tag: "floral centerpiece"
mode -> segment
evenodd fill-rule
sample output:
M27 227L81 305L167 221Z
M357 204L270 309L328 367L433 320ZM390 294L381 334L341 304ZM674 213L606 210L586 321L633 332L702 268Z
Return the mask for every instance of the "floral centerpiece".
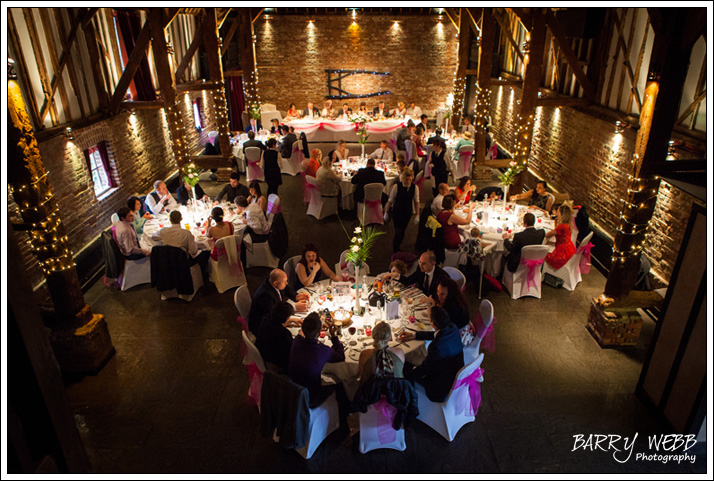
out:
M367 123L371 121L371 119L363 113L359 112L351 117L349 117L349 121L353 123L355 127L356 135L359 137L358 142L360 143L362 151L362 160L365 156L365 145L370 135L367 129Z
M183 181L188 184L191 188L192 194L195 201L197 199L196 195L195 188L199 181L199 172L196 167L195 163L191 162L183 168Z
M504 210L508 200L508 196L509 186L514 182L515 178L520 172L524 170L524 164L519 164L512 160L509 164L509 168L505 172L498 175L499 179L504 186L504 198L503 202Z
M349 252L345 256L346 262L352 262L355 267L355 281L357 288L354 312L359 314L361 310L359 301L360 297L359 280L359 272L361 267L370 257L372 249L378 237L386 233L378 230L374 227L364 227L364 213L360 225L356 227L350 240ZM346 236L350 237L343 225L342 226Z
M260 104L255 103L251 105L250 105L247 110L252 119L259 121L261 118Z

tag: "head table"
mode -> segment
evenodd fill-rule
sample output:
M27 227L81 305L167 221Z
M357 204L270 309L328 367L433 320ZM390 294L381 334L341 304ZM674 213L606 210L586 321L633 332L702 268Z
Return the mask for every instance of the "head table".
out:
M294 127L296 135L305 132L309 142L322 142L326 143L335 142L342 140L352 143L358 140L357 132L354 123L341 119L332 120L321 118L312 119L306 118L286 122L286 125ZM371 121L365 124L367 131L370 135L369 140L370 143L378 142L392 138L393 133L407 125L408 119L384 119Z

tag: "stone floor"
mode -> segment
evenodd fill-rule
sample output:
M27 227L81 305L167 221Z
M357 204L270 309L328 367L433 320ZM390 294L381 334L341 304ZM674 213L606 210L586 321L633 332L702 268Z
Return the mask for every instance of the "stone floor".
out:
M220 295L212 284L204 285L189 305L178 299L161 301L158 293L147 285L120 292L97 282L85 295L94 311L105 314L117 352L98 375L67 381L67 393L94 473L364 473L631 473L686 474L706 472L706 455L698 445L695 464L635 461L636 452L648 452L647 435L663 432L634 393L655 324L647 323L638 346L626 349L601 349L585 329L590 299L603 291L605 278L594 269L573 292L543 287L542 299L511 300L507 293L490 293L496 316L496 353L485 353L483 403L474 422L465 426L451 444L419 421L406 429L407 451L379 451L361 455L357 448L357 438L339 430L326 439L309 462L260 435L258 410L246 402L248 378L241 361L241 335L232 290ZM284 177L280 192L290 236L289 256L299 254L304 242L316 242L328 263L334 263L349 242L336 216L320 221L305 216L300 178ZM625 437L639 435L630 461L618 463L611 452L572 450L576 434L615 434ZM373 272L385 271L391 251L392 225L388 226L371 264ZM247 273L251 293L268 273L266 268L253 268ZM468 282L466 291L472 314L478 309L477 287ZM355 213L340 213L348 232L355 226ZM413 247L415 227L411 226L402 250ZM218 191L219 184L201 182L208 194Z

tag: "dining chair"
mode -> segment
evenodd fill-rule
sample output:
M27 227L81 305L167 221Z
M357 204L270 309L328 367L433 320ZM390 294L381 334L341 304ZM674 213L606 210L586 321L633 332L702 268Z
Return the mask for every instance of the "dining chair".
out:
M475 319L471 321L474 332L474 339L468 346L464 347L463 353L464 355L464 362L468 363L477 358L480 352L481 343L494 319L494 309L492 304L489 300L485 299L481 302L479 309L479 314Z
M317 182L316 178L308 175L305 179L307 183L306 188L309 188L309 204L307 214L314 217L319 220L321 220L326 217L337 214L338 204L338 197L321 197L320 188Z
M379 403L369 405L365 413L359 412L358 414L360 430L359 452L363 454L378 449L391 449L403 452L406 448L405 431L404 427L396 431L392 425L393 419L385 418L383 411L385 409L391 413L390 409L382 406L376 407L387 400L383 395ZM383 440L386 436L389 440Z
M503 285L511 295L512 299L516 299L526 296L532 296L537 298L541 298L541 268L544 262L543 259L552 248L547 245L531 245L523 247L521 254L521 260L516 272L513 273L506 268L503 273Z
M483 376L477 372L483 360L483 354L479 354L474 361L466 365L458 372L446 401L440 403L436 403L429 400L423 386L418 383L414 383L418 396L418 402L419 414L418 419L439 433L449 442L453 441L459 430L466 424L474 421L479 406L474 406L472 400L470 389L480 389L480 385L483 381Z
M286 260L283 266L283 271L287 274L288 280L288 286L294 286L296 278L296 265L300 260L302 256L296 255Z
M582 281L580 265L583 254L583 249L578 248L573 256L560 268L556 270L547 263L544 263L542 271L542 276L548 273L556 277L563 279L563 285L562 287L570 291L574 290L578 283ZM588 245L593 236L593 231L585 237L581 243L582 246Z
M471 159L473 155L474 148L470 145L464 145L459 149L458 156L456 160L455 173L455 180L459 179L466 176L471 177Z
M240 257L240 247L242 235L234 235L221 238L216 243L216 250L218 254L218 259L209 258L209 280L213 283L220 294L231 288L247 284L244 269Z
M261 166L262 156L262 150L258 147L247 147L245 150L245 156L247 164L247 181L250 182L253 180L265 181L263 170Z
M260 353L254 343L248 335L247 331L243 330L242 335L243 341L250 356L251 362L246 365L249 376L249 384L248 397L254 401L258 408L259 412L261 411L261 397L263 377L266 370L264 362ZM246 354L246 359L249 357Z
M195 264L189 267L187 259L185 265L188 272L185 271L181 272L180 264L188 255L180 248L171 246L157 245L152 248L151 265L151 285L161 289L165 285L162 279L171 278L179 278L176 282L172 283L177 287L170 289L158 290L161 294L161 300L166 300L172 298L179 298L189 303L203 284L203 275L200 264ZM191 293L182 293L181 290L186 291L185 286L182 285L180 279L186 279L190 278L192 285L192 289ZM183 278L180 276L187 276Z
M298 140L293 143L291 150L291 156L288 158L283 158L281 172L293 176L298 175L302 170L303 153L300 147L300 141Z
M268 223L272 226L274 216L278 212L282 212L281 200L277 194L270 194L268 197L267 211L268 217Z
M252 237L249 233L244 239L244 244L246 247L246 268L257 267L268 267L274 269L278 267L280 260L273 252L271 249L268 241L258 242L253 242ZM249 239L246 243L245 239Z
M359 219L363 221L363 225L376 224L383 225L384 221L383 214L383 208L381 202L381 198L384 187L381 183L371 183L364 186L364 201L357 203L357 215Z
M443 269L449 276L453 280L454 280L461 291L463 291L465 287L466 279L464 275L461 271L456 268L448 266L443 267Z

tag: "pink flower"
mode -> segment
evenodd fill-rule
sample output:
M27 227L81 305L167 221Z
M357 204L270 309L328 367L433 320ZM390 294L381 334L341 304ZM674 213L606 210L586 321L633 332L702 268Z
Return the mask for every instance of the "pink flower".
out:
M508 164L512 167L514 167L518 164L514 161L512 161Z

